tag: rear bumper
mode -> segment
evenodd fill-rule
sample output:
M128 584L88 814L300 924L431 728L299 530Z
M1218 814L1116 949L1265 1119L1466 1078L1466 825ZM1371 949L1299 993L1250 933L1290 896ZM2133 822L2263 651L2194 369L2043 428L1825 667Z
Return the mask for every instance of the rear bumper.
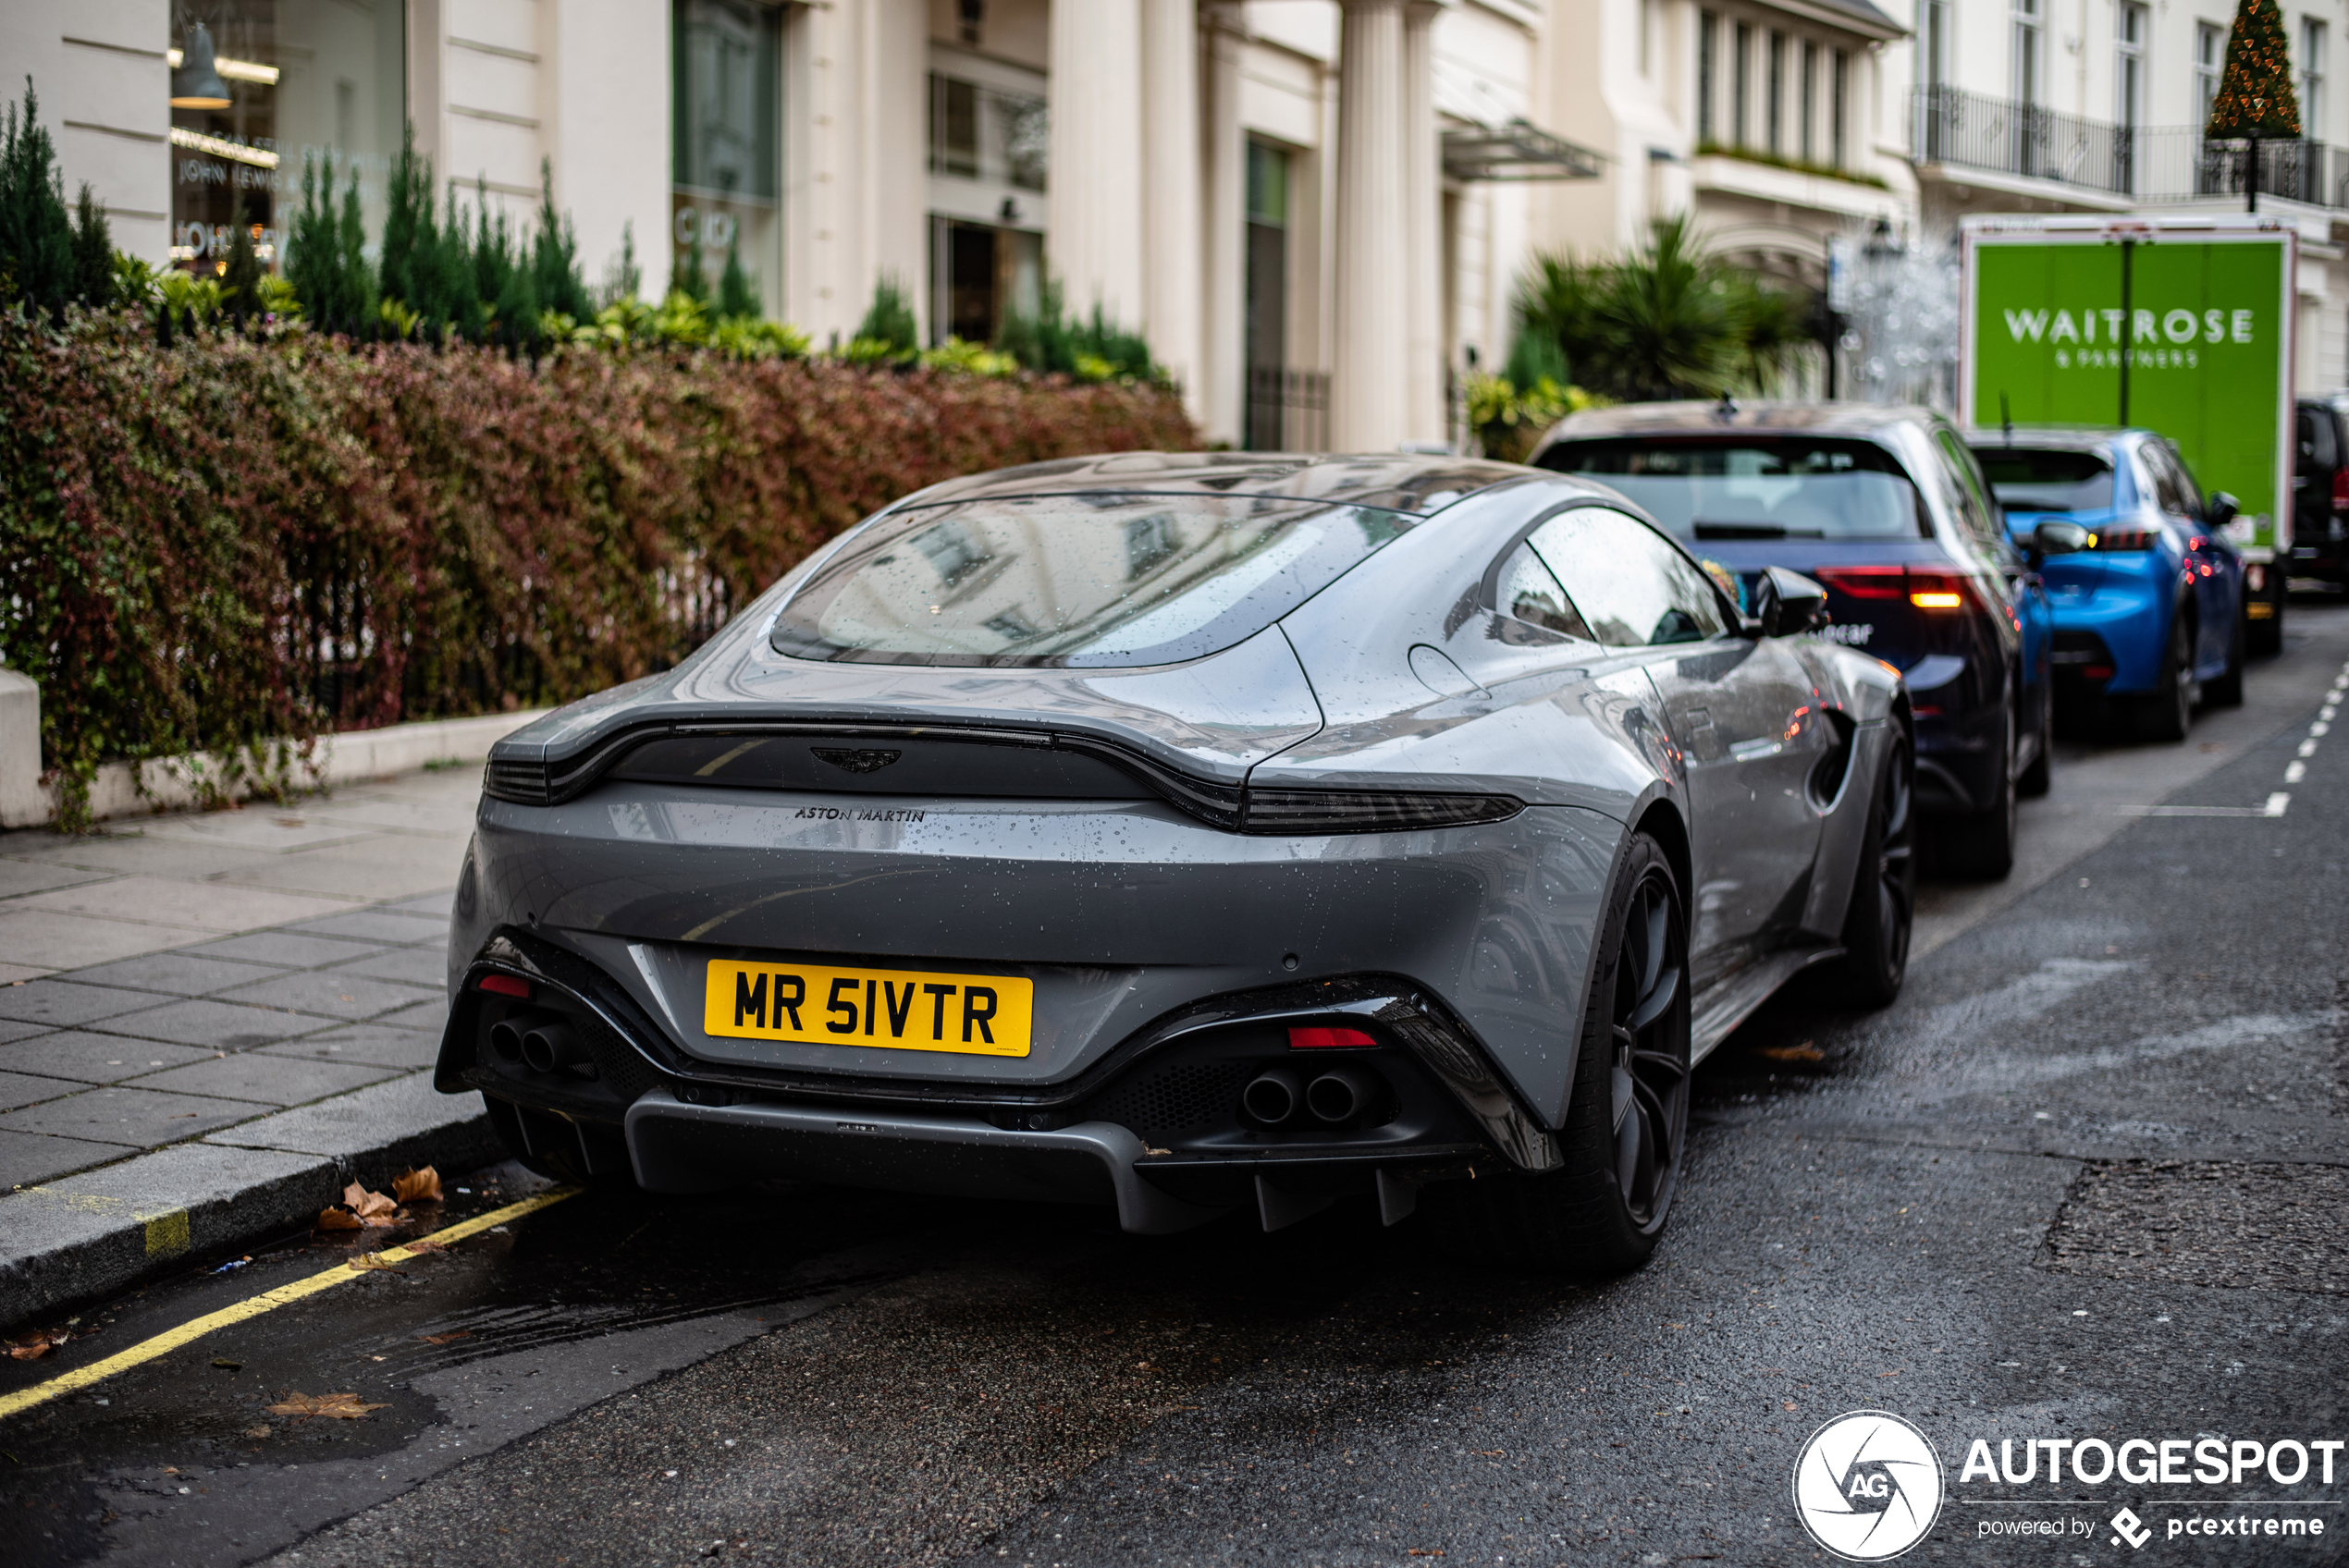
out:
M1088 1121L1051 1131L1005 1130L975 1119L769 1104L710 1107L682 1103L665 1090L653 1090L628 1108L625 1140L637 1181L649 1191L670 1193L707 1191L742 1180L780 1177L876 1189L990 1199L1114 1205L1122 1230L1145 1235L1179 1231L1214 1219L1221 1209L1185 1202L1147 1181L1138 1170L1150 1152L1134 1132L1108 1121Z
M2157 687L2170 632L2169 618L2176 596L2174 570L2161 557L2149 555L2134 560L2119 556L2105 560L2091 592L2062 593L2063 583L2050 572L2051 604L2057 643L2058 692L2065 696L2147 693ZM2067 658L2067 655L2093 654L2100 649L2103 658ZM2109 669L2100 677L2086 674L2089 669Z
M1433 999L1373 976L1219 998L1154 1023L1072 1083L1018 1087L756 1072L697 1061L673 1049L595 966L525 932L503 931L465 973L445 1033L436 1083L446 1092L482 1091L506 1134L534 1155L556 1154L598 1175L627 1170L648 1190L690 1193L775 1177L949 1196L1112 1206L1126 1231L1160 1234L1252 1204L1271 1230L1352 1191L1375 1195L1390 1219L1401 1217L1420 1182L1484 1168L1543 1170L1557 1165L1556 1143L1508 1091L1479 1046ZM1265 1127L1236 1109L1239 1084L1270 1065L1310 1075L1334 1066L1368 1076L1380 1109L1342 1124ZM560 1023L581 1045L576 1067L547 1071L502 1058L490 1043L496 1024ZM1287 1027L1299 1021L1354 1024L1378 1043L1359 1050L1297 1052L1287 1045ZM483 979L525 980L527 998L481 989Z

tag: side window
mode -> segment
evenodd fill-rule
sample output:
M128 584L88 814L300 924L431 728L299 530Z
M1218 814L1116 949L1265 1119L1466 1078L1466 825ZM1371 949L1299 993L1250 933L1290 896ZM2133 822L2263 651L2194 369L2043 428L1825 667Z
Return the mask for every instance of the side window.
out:
M2160 442L2148 442L2141 450L2142 459L2149 471L2158 507L2166 514L2182 517L2187 515L2185 499L2181 491L2177 472L2165 447Z
M1602 643L1620 647L1697 642L1723 634L1728 625L1716 585L1700 568L1648 526L1623 513L1601 507L1581 507L1558 515L1533 531L1529 543L1562 582Z
M2303 475L2314 473L2329 465L2319 451L2318 415L2309 406L2302 405L2295 410L2296 473Z
M1546 630L1589 642L1598 641L1545 565L1528 545L1522 544L1515 548L1503 567L1499 586L1499 607L1505 615Z
M2173 447L2165 442L2162 446L2164 459L2173 476L2173 483L2180 499L2182 514L2199 521L2204 516L2203 496L2188 467Z
M1986 496L1974 458L1952 432L1944 429L1936 434L1936 447L1948 472L1952 498L1963 524L1978 540L1994 541L1998 538L1998 513Z

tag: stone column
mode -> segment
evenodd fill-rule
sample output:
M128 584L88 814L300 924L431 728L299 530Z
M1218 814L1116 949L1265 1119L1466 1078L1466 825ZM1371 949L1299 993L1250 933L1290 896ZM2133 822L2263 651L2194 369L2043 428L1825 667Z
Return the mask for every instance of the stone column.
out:
M1069 315L1088 318L1097 303L1110 319L1130 329L1143 327L1148 302L1144 274L1145 223L1144 105L1141 0L1070 0L1050 6L1050 134L1048 269L1062 284Z
M1338 451L1391 452L1411 434L1408 389L1408 250L1402 124L1404 0L1342 0L1334 263L1336 337L1333 358L1332 445Z
M1434 101L1433 32L1435 20L1445 7L1438 0L1408 0L1405 15L1401 93L1408 279L1408 438L1438 442L1447 437L1444 388L1446 349L1442 313L1440 146Z
M1205 303L1199 404L1205 435L1239 446L1245 438L1246 375L1246 156L1239 106L1244 16L1235 0L1211 0L1206 15L1207 91L1205 112Z
M1202 413L1201 306L1205 251L1200 225L1202 148L1199 136L1199 31L1195 0L1143 0L1144 148L1147 167L1145 276L1147 288L1145 325L1153 354L1184 388L1187 404L1195 419Z

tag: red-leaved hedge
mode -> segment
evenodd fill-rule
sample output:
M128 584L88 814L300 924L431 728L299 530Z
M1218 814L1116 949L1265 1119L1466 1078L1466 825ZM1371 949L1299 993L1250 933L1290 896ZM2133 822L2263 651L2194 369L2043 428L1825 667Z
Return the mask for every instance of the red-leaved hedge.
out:
M703 352L564 349L535 366L477 349L350 348L296 333L258 340L223 334L158 349L143 325L123 315L80 319L61 333L11 314L0 320L0 659L42 681L43 760L75 801L101 761L204 750L226 754L282 739L567 700L673 664L810 549L894 497L955 474L1088 451L1196 447L1199 439L1174 395L1150 386L858 369L823 361L739 361Z

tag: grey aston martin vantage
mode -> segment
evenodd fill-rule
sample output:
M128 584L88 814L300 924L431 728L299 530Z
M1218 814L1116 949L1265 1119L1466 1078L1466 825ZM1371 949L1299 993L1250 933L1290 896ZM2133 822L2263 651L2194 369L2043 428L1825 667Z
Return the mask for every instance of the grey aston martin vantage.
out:
M549 1174L682 1193L770 1176L933 1194L1112 1205L1126 1231L1171 1232L1242 1207L1275 1229L1359 1194L1393 1223L1427 1193L1494 1255L1540 1267L1617 1272L1644 1259L1664 1226L1682 1168L1692 1065L1790 976L1831 962L1853 1000L1888 1002L1904 973L1912 901L1911 716L1892 668L1823 638L1824 593L1793 572L1770 571L1743 619L1706 568L1610 489L1566 475L1450 458L1132 454L1039 464L947 483L897 502L818 551L678 668L568 705L497 745L456 900L439 1088L480 1094L515 1156Z

